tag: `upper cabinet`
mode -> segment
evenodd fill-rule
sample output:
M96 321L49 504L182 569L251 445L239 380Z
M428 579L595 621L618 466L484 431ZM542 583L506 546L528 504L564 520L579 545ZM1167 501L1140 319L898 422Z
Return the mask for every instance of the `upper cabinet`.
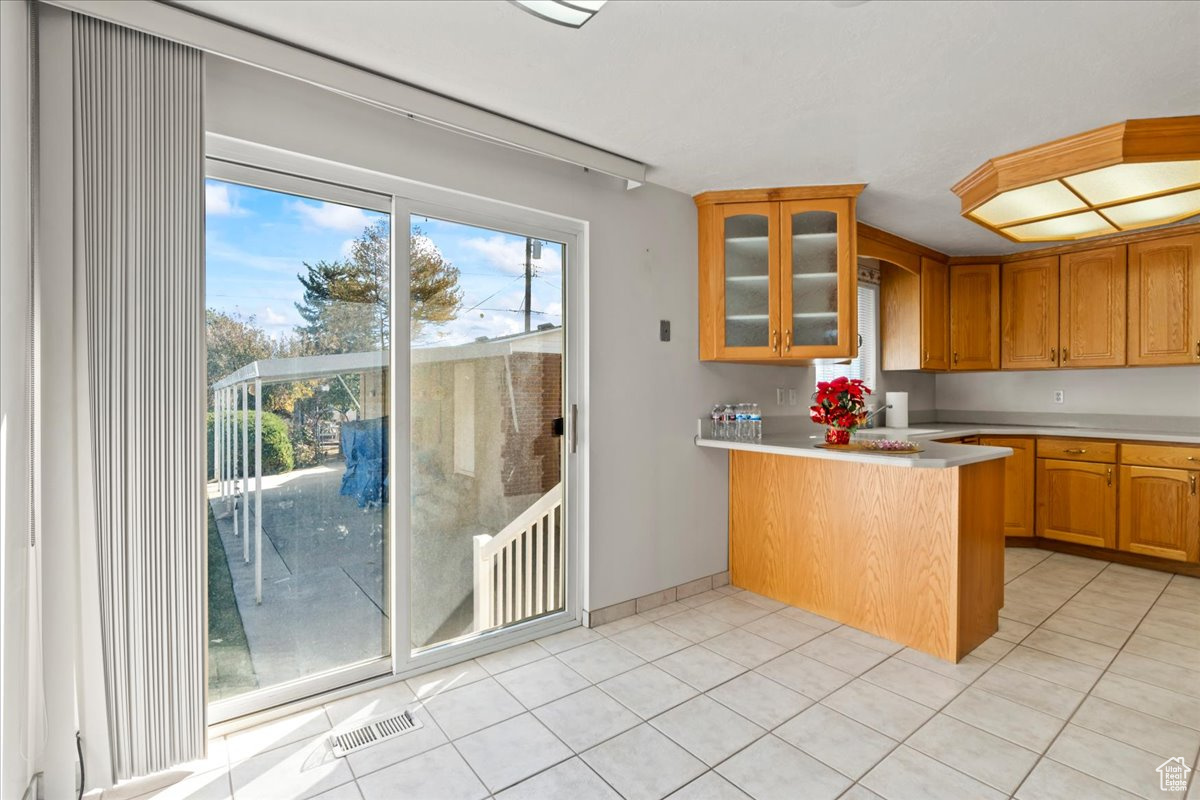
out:
M856 313L855 199L862 185L703 193L695 198L699 214L699 280L700 358L706 360L773 363L851 357L857 354Z
M951 356L950 370L992 370L1000 368L1000 264L995 264L953 265L949 270L950 304L950 323L949 330Z
M1059 340L1059 260L1057 255L1002 264L1001 272L1001 368L1006 369L1038 369L1058 366Z
M950 293L949 286L949 269L946 263L922 256L920 260L920 315L921 369L936 370L946 370L950 368L951 356L949 314Z
M1134 243L1129 247L1128 282L1128 364L1135 365L1200 364L1200 233Z
M1060 266L1060 366L1083 367L1120 366L1126 364L1126 249L1123 245L1063 254Z

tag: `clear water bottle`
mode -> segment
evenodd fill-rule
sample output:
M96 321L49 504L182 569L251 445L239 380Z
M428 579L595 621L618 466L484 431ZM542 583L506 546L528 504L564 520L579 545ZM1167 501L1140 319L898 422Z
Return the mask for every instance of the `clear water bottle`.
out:
M762 438L762 419L760 407L755 403L749 404L750 441L757 442L761 442Z
M710 437L713 439L722 439L722 422L723 418L724 404L719 403L714 405L710 414Z
M723 412L722 430L723 432L722 438L728 440L732 440L736 439L736 410L734 404L725 404Z
M736 437L738 441L749 441L750 437L750 423L749 404L745 403L739 403L736 408L737 420L737 432Z

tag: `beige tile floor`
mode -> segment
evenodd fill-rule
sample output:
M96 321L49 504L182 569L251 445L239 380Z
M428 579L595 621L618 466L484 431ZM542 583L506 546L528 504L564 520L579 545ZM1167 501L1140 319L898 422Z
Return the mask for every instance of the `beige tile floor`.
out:
M1159 791L1158 765L1178 755L1194 768L1200 747L1200 580L1030 549L1008 550L1006 600L999 632L956 666L751 593L725 587L595 629L576 629L215 740L210 758L193 776L156 796L156 800L321 798L325 800L448 800L569 798L573 800L688 798L954 800L1016 797L1025 800L1182 797ZM371 716L407 707L422 718L423 729L340 759L328 754L327 735ZM1194 781L1185 798L1200 799L1200 781Z

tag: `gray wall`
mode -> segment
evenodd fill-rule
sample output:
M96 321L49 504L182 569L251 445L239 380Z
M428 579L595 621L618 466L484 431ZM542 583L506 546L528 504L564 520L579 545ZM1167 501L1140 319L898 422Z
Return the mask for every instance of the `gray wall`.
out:
M1200 367L1181 366L1177 367L1060 370L943 374L936 375L936 405L939 410L1134 415L1170 417L1200 417ZM1062 389L1065 403L1053 403L1053 391Z
M0 475L4 476L0 489L0 604L0 727L0 798L20 797L32 772L29 758L37 749L27 731L29 697L37 693L26 680L25 582L28 551L27 494L29 441L25 374L27 345L29 186L26 43L27 10L26 3L0 2L0 165L0 289L0 414Z
M590 224L590 400L583 412L591 425L590 506L586 608L597 608L727 569L726 458L720 453L696 448L691 442L697 420L717 399L762 402L769 413L804 414L812 370L699 363L697 356L697 289L696 212L691 197L650 184L629 192L617 181L578 168L442 131L280 76L214 58L209 61L206 120L211 131L584 220ZM803 395L798 406L775 409L775 386L798 387ZM658 342L659 319L672 320L672 342Z

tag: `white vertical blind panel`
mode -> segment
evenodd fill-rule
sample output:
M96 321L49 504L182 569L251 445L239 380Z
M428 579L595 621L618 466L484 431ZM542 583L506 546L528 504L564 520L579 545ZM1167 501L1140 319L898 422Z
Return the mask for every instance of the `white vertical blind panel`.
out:
M118 780L158 771L201 756L205 749L205 588L204 453L203 186L202 56L199 51L84 16L74 16L76 184L76 278L86 295L82 321L88 346L79 366L90 412L83 433L90 443L95 529L81 532L97 542L104 674L114 774Z

